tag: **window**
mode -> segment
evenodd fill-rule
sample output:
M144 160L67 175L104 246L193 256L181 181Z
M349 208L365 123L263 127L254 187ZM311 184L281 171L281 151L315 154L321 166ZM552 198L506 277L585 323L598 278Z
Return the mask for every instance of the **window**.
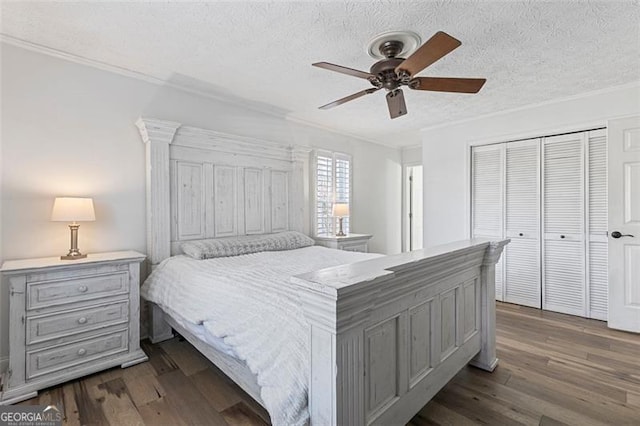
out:
M338 227L338 218L332 216L332 208L334 203L343 203L350 204L351 176L351 157L346 154L321 151L316 151L315 160L315 181L316 185L315 196L315 229L316 235L334 235ZM343 218L343 231L348 234L350 225L349 217Z

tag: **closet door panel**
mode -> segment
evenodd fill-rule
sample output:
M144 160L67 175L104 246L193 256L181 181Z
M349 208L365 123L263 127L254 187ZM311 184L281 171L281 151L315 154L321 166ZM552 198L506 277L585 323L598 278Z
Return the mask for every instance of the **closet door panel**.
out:
M505 289L505 301L540 308L541 304L539 227L540 220L539 161L539 139L507 143L505 157L505 236L512 239L504 253L505 271L504 285Z
M588 139L587 170L587 255L587 267L588 317L603 320L607 320L608 294L608 246L607 242L608 212L607 173L607 151L606 130L589 131Z
M522 237L539 239L539 202L540 198L539 187L539 139L529 140L530 141L515 142L506 144L506 188L505 201L506 205L505 216L506 237Z
M584 316L584 307L585 303L584 262L585 256L582 241L552 241L545 241L544 262L545 275L544 288L544 309L569 314Z
M504 250L503 254L500 259L496 264L495 269L495 294L496 300L500 301L504 301Z
M584 231L584 188L583 157L584 133L574 134L545 138L543 156L544 154L544 232L553 235L574 235L581 239Z
M502 199L503 195L503 146L492 146L474 147L472 157L472 172L473 182L472 186L473 226L474 236L497 237L503 237L503 204Z
M543 277L542 284L543 298L542 305L543 309L584 316L586 309L584 219L585 215L584 196L584 151L586 132L545 138L543 142L543 244Z
M589 271L588 277L589 281L589 317L601 320L607 320L608 316L608 246L607 242L589 242L589 257L588 255Z
M505 253L505 301L522 305L540 308L541 298L539 252L539 244L538 240L519 238L514 238L507 246Z
M607 143L605 130L589 131L588 158L588 226L589 234L595 236L600 236L602 241L607 241L608 216L607 171Z
M504 206L503 202L504 180L504 145L491 145L472 148L472 233L473 237L480 238L500 239L503 235L503 214ZM503 256L497 264L495 274L495 288L496 300L503 301L503 285L504 267Z

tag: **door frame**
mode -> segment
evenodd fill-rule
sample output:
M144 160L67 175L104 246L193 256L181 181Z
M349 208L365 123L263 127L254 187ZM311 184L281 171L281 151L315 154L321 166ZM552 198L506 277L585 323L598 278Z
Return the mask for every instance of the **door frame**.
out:
M401 248L403 253L409 251L409 223L408 216L409 212L407 207L408 203L409 189L408 184L408 170L410 167L423 166L423 162L421 161L402 162L402 182L401 189L402 193L401 202L402 203L401 210ZM424 172L423 174L423 180L424 178Z

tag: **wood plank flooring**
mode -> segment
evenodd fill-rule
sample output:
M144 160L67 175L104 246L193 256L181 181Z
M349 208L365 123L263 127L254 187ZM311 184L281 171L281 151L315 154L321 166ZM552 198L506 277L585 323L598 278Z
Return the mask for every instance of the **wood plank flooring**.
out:
M579 425L640 425L640 336L608 329L606 323L506 304L499 303L497 313L497 332L499 367L492 374L467 366L411 420L410 425ZM124 369L116 368L49 389L23 404L54 404L64 409L66 425L268 425L269 418L266 412L187 342L176 338L158 345L143 342L143 348L150 358L149 362Z

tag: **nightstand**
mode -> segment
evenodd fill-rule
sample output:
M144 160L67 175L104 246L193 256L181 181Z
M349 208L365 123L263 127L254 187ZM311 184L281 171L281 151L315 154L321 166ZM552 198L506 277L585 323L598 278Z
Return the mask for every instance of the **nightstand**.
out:
M34 397L41 389L119 365L124 368L149 359L140 348L139 318L140 312L140 264L146 256L133 251L90 254L86 259L61 261L59 257L8 261L1 268L3 286L9 286L9 368L2 378L3 391L0 397L0 405L10 404Z
M320 236L314 237L317 246L318 245L341 250L363 252L368 252L368 242L372 235L368 234L350 234L346 236Z

